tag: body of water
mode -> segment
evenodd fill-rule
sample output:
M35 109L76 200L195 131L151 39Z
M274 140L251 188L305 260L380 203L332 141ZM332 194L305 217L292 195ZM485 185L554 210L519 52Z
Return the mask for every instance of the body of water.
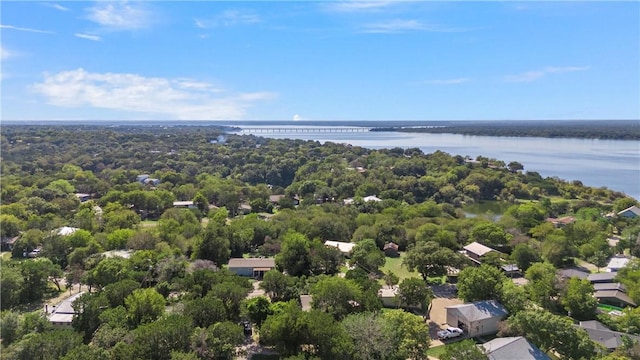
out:
M342 143L374 149L389 148L419 148L425 153L431 153L440 150L452 155L468 156L475 158L479 155L504 161L506 163L517 161L523 164L525 171L536 171L544 177L557 177L568 181L579 180L586 186L603 187L622 192L640 200L640 141L605 140L562 138L541 138L473 136L454 134L404 133L398 132L375 132L273 133L257 132L253 135L274 138L287 138ZM296 126L277 126L281 128L296 128ZM258 125L250 128L260 128Z

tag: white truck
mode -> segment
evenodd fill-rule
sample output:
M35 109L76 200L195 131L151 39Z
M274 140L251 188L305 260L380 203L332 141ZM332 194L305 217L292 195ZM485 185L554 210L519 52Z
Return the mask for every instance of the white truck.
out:
M448 339L458 337L462 335L463 334L463 330L459 328L455 327L449 327L444 330L438 332L437 334L439 339L443 340L444 339Z

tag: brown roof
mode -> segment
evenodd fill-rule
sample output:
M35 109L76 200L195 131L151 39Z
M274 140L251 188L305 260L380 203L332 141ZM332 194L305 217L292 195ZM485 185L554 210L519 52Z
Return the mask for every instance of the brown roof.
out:
M386 244L385 245L383 249L383 250L392 249L396 250L397 251L399 247L398 246L398 245L392 242L390 242Z
M275 268L275 258L233 258L229 260L228 265L229 268L268 268L272 269Z

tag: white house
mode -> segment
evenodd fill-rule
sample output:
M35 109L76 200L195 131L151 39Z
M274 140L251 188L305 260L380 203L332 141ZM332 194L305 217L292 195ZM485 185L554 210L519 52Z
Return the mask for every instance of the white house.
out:
M49 321L55 329L72 329L72 325L73 317L76 313L72 306L73 302L78 298L84 294L83 292L76 294L69 297L60 303L56 306L46 306L45 311L47 313Z
M614 257L612 258L611 258L607 266L606 271L609 272L616 272L618 271L627 265L630 260L629 258L623 257Z
M455 305L445 307L447 322L450 326L457 327L463 329L465 333L468 337L476 337L496 333L498 330L498 323L508 315L507 311L501 304L494 300L488 300L478 302Z
M342 254L346 256L350 254L356 244L355 243L351 243L335 241L325 241L324 245L330 247L334 247L338 249Z

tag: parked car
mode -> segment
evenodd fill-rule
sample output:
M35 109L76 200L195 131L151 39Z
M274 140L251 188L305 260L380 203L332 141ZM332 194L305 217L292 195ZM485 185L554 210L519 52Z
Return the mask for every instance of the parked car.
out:
M438 332L437 334L439 339L448 339L458 337L462 335L463 334L463 330L459 328L455 327L449 327L446 329Z

